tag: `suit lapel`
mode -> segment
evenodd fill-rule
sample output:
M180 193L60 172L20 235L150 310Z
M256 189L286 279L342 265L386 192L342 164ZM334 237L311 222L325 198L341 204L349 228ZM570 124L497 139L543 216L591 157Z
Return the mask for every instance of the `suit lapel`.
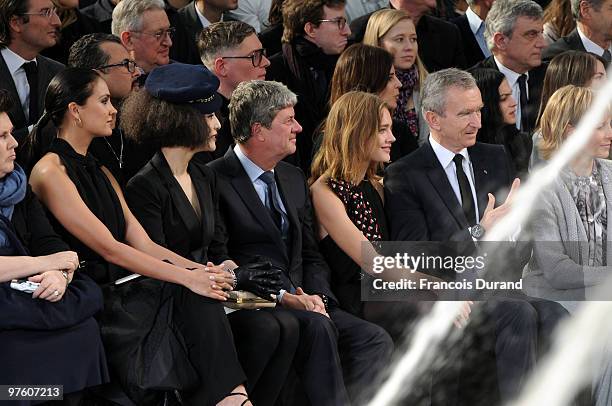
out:
M231 179L231 183L235 191L240 197L253 216L269 234L279 247L284 247L285 245L282 240L281 232L273 222L272 218L267 209L260 199L249 177L232 149L229 149L224 157L229 167L232 171L233 175ZM285 257L288 261L288 255L285 249L284 252Z
M195 7L196 7L196 3L194 0L189 6L186 13L188 17L189 25L187 28L192 39L194 39L197 41L198 34L203 28Z
M194 210L183 190L172 174L165 158L161 152L157 152L151 160L151 164L159 174L170 194L171 199L178 212L180 217L189 233L191 239L195 241L200 240L201 228L201 223L196 215ZM204 203L200 198L200 204ZM204 208L202 206L202 213Z
M575 29L567 36L566 41L571 49L580 50L578 51L586 52L586 50L582 41L577 31L577 29Z
M476 191L478 206L478 218L481 219L488 202L488 194L489 174L491 169L487 160L480 152L477 146L474 146L468 149L468 151L472 165L474 176L474 186Z
M427 169L427 175L430 181L444 203L461 228L466 228L468 225L464 214L461 205L460 205L444 170L440 164L429 142L427 142L423 145L426 155L426 162L431 163Z
M14 102L14 105L11 107L10 112L11 119L15 128L19 128L25 126L27 121L21 105L18 93L13 79L9 71L4 59L0 54L0 78L4 84L3 87L10 92Z
M295 205L290 199L292 195L291 190L292 185L289 178L282 167L276 166L275 171L277 181L277 185L289 219L290 225L289 231L291 240L291 252L294 252L294 245L299 241L297 233L301 230L301 227L297 213L295 209Z

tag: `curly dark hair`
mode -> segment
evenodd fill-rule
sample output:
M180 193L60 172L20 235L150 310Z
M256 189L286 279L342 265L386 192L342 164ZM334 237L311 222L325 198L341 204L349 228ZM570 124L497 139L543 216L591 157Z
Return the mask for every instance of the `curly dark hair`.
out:
M295 37L305 35L304 25L309 22L318 27L320 25L319 20L323 19L324 11L324 6L335 8L345 6L347 0L285 0L282 6L282 13L284 30L283 34L282 41L286 43L291 43Z
M127 137L140 144L144 144L158 148L169 147L177 147L196 148L203 145L209 138L209 128L204 122L202 114L191 106L171 103L151 96L144 88L139 91L132 92L124 102L121 108L121 116L120 125Z
M0 89L0 113L7 113L10 109L13 104L14 100L9 91L4 89Z
M114 35L105 33L92 33L83 36L71 45L68 60L68 66L96 69L104 65L108 64L110 57L101 49L101 45L108 42L122 44L120 38Z

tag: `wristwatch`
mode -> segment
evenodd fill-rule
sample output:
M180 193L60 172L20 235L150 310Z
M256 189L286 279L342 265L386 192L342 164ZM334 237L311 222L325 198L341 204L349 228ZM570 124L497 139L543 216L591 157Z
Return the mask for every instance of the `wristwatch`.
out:
M481 239L484 235L485 231L484 227L479 224L475 224L477 225L472 226L470 230L470 233L473 238L477 240Z

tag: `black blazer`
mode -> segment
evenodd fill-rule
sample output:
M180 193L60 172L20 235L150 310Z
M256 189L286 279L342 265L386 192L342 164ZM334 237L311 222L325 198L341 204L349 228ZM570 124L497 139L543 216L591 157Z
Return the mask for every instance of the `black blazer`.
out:
M173 44L170 50L170 58L179 62L190 64L202 64L197 46L197 39L203 27L195 9L195 1L192 1L170 17L171 25L176 28L176 34L173 40Z
M539 109L541 102L543 81L549 64L543 63L541 65L529 71L528 87L529 97L527 108L521 110L521 114L527 114L529 127L523 131L530 134L533 132ZM500 71L492 55L477 64L470 69L485 68L494 69Z
M283 242L281 234L255 190L246 172L232 149L222 157L208 164L217 173L220 211L225 225L225 239L229 256L239 264L244 263L256 255L266 256L274 263L287 271L283 288L288 290L293 287L303 287L306 292L324 294L335 300L330 288L330 271L318 248L313 227L313 214L308 189L303 172L298 168L281 160L274 169L278 188L290 221L290 236L288 246Z
M420 19L416 27L419 49L418 53L428 72L434 72L443 69L452 67L467 68L462 42L462 36L459 30L454 24L429 15L423 15ZM351 39L351 43L362 42L370 16L374 13L370 13L356 19L350 24L352 34Z
M462 15L451 20L450 21L457 26L462 36L464 53L467 67L472 66L486 58L482 51L470 26L466 15Z
M202 218L198 218L185 193L173 175L162 152L157 152L151 160L128 182L125 195L130 208L153 241L187 258L204 264L209 260L215 263L228 259L224 245L220 239L223 234L222 225L218 208L218 197L215 173L209 168L190 161L188 169L199 200Z
M564 37L560 38L555 42L547 47L543 52L542 59L548 62L556 56L561 53L571 50L587 52L578 33L577 29L574 29L571 33Z
M467 220L445 173L428 141L413 153L392 164L387 168L384 180L385 206L392 241L471 241ZM478 217L482 217L488 201L487 193L495 193L505 188L509 188L513 180L513 173L511 165L503 146L477 143L468 149L473 168L478 206ZM495 198L497 202L503 202L504 199Z
M0 54L0 88L8 90L13 98L14 104L8 112L9 117L14 127L13 134L21 146L28 132L27 129L28 124L25 113L22 108L15 84L4 59ZM65 65L38 54L36 58L38 67L38 97L39 111L41 116L44 109L44 98L47 87L53 77L60 71L64 69Z

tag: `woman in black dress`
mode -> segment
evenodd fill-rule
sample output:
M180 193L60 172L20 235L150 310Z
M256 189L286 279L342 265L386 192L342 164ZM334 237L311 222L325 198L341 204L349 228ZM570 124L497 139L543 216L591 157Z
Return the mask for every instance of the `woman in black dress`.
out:
M181 390L181 396L186 404L248 404L243 384L246 378L237 358L230 329L221 302L227 299L226 290L232 288L233 277L218 266L205 267L181 256L153 242L127 207L121 190L113 176L87 152L93 138L111 135L116 111L111 103L107 85L95 71L78 68L68 68L57 75L49 85L45 99L45 114L39 123L42 127L50 119L60 129L48 152L33 168L30 179L32 188L56 219L56 228L88 265L87 272L105 290L105 310L101 316L102 333L111 371L131 399L137 403L152 403L161 390ZM123 284L117 284L117 280L132 273L144 276ZM37 129L29 138L29 143L36 145Z
M216 133L221 126L214 113L221 106L221 99L216 93L220 81L205 67L175 63L158 68L150 74L142 90L131 95L122 106L122 128L138 143L161 148L142 170L131 179L125 189L128 205L153 241L185 257L202 264L212 261L234 271L237 276L237 289L249 290L261 297L277 294L281 285L280 270L256 271L237 266L228 256L224 241L222 219L219 212L216 176L211 169L191 159L198 152L215 150ZM227 315L233 330L239 358L247 376L249 393L255 404L271 405L275 403L291 365L299 337L297 322L290 314L257 310L238 310ZM199 76L198 85L209 89L202 97L208 101L197 110L177 98L174 90L190 86L191 75L185 72L194 72ZM252 282L253 286L243 286L245 278ZM268 275L268 281L255 277Z
M40 204L28 187L25 172L14 162L17 143L11 134L12 125L7 113L13 103L7 91L0 89L0 359L2 363L0 370L0 383L7 385L63 385L65 399L80 399L84 388L105 383L108 379L105 356L98 325L93 317L103 306L101 289L88 277L77 271L79 259L52 229ZM12 289L10 285L12 279L25 280L40 283L39 287L31 294ZM28 400L17 404L31 404Z
M332 107L325 124L325 138L313 162L310 183L313 205L318 224L318 233L320 248L332 271L332 288L344 310L378 324L385 328L396 341L402 336L405 325L398 326L399 317L414 318L416 308L400 302L395 310L390 302L368 302L361 302L361 279L370 276L392 280L403 278L429 278L419 272L409 273L387 270L382 274L376 274L373 269L373 259L378 256L376 243L389 240L383 201L382 178L378 175L382 165L390 160L391 147L395 139L391 130L392 120L388 105L375 95L353 91L341 96ZM366 275L362 275L362 269L366 271Z

